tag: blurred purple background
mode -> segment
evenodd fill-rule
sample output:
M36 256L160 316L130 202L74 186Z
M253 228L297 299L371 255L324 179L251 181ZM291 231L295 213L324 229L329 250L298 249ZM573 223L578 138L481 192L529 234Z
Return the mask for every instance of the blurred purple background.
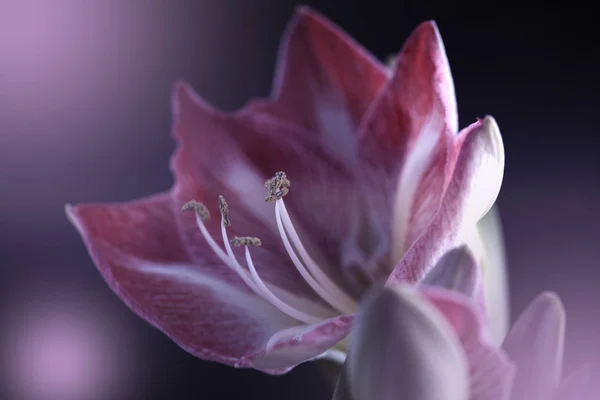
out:
M251 97L268 95L279 38L297 2L285 0L120 1L0 0L0 397L4 400L91 400L251 398L272 399L328 399L331 389L314 364L305 364L283 377L270 377L257 372L232 369L193 358L131 313L110 291L93 266L80 239L63 214L65 202L125 201L168 189L173 182L167 165L175 144L170 137L170 87L177 77L187 79L207 100L224 109L235 109ZM600 360L600 315L598 311L600 274L600 166L597 116L600 84L594 55L598 37L584 13L546 6L543 10L522 4L518 11L461 8L446 2L328 1L304 1L324 13L382 59L399 50L412 29L422 20L435 19L443 36L455 81L462 127L487 113L494 115L502 129L506 150L506 174L499 201L505 231L514 315L541 290L552 289L561 295L568 311L566 371L582 360Z

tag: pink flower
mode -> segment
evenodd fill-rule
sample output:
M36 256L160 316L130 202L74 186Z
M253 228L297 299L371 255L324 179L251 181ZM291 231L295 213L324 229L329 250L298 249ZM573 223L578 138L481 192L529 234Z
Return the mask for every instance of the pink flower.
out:
M390 285L368 297L356 324L350 351L334 395L334 400L400 399L415 400L584 400L589 393L586 386L590 371L587 365L571 373L565 380L561 380L564 348L565 312L559 297L552 293L544 293L538 296L519 317L499 348L491 344L484 328L481 313L473 301L477 296L474 283L479 280L480 268L466 247L461 247L432 270L433 277L445 276L446 288L422 285L417 288L399 284Z
M250 367L281 374L300 362L319 356L347 336L361 295L372 285L398 281L418 283L447 248L476 239L476 222L489 210L497 196L503 175L504 153L500 134L493 118L487 116L459 132L453 84L443 45L435 23L426 21L413 31L391 71L326 19L305 8L300 8L283 38L273 93L269 99L253 100L233 114L213 109L185 83L177 83L173 91L173 134L179 145L170 165L176 181L172 191L125 204L96 204L67 207L68 216L81 234L96 266L113 291L135 312L195 356L239 367ZM265 201L265 178L277 177L267 182L269 201ZM181 213L183 207L196 213Z

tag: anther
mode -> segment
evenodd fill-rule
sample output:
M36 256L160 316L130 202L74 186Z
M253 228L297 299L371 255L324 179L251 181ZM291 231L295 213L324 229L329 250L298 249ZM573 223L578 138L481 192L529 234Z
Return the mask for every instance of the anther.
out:
M281 171L276 173L274 177L270 179L265 182L265 186L268 192L268 196L264 200L268 202L273 202L280 199L288 194L291 183L287 178L284 172Z
M200 217L202 221L206 221L210 218L210 214L207 207L203 204L195 200L191 200L183 205L182 208L182 212L186 212L193 211L200 216Z
M219 195L219 208L222 218L223 225L228 228L230 225L229 213L229 209L228 204L225 199L222 195Z
M230 241L232 245L237 246L261 246L261 241L259 238L255 237L251 237L245 236L247 237L235 237Z

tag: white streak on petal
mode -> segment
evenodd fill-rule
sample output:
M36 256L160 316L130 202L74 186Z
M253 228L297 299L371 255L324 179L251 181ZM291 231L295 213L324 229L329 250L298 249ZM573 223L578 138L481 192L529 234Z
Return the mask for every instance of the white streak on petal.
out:
M395 195L393 215L393 242L395 247L392 250L392 262L394 266L401 258L406 248L406 238L414 197L424 174L431 161L432 156L440 135L444 126L442 119L432 117L423 125L421 133L409 151L405 163L402 168ZM426 207L422 203L421 208Z
M228 166L225 172L226 177L223 181L227 184L228 188L237 195L238 199L243 203L247 210L251 211L257 218L270 228L272 232L277 233L277 227L273 216L272 205L264 201L265 193L264 185L265 179L252 167L250 163L242 164L237 162Z

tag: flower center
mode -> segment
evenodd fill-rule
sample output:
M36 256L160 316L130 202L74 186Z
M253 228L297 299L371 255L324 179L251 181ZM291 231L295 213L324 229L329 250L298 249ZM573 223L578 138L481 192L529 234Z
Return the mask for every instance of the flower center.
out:
M219 196L219 208L221 216L221 233L225 251L218 245L206 228L205 222L211 217L206 206L194 200L187 203L182 207L182 211L194 211L199 229L206 241L222 262L234 271L252 291L292 318L308 324L316 323L341 314L354 314L359 306L345 291L330 278L308 253L295 228L286 207L283 197L288 194L291 183L284 172L277 172L275 176L265 182L268 194L264 201L276 203L274 209L278 231L285 248L293 264L304 280L327 305L317 304L261 279L258 273L251 255L250 247L262 245L260 239L255 237L236 237L229 239L226 229L230 226L229 207L223 196ZM244 246L246 266L242 265L237 259L230 245Z

